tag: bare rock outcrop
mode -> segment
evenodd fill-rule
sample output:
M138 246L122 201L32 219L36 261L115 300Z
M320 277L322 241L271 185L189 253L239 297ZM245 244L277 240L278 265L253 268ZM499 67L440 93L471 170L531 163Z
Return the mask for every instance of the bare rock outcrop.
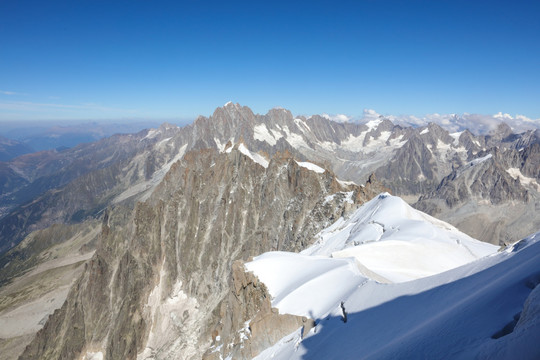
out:
M264 338L260 329L273 323L283 332L308 320L278 316L268 309L268 297L255 279L244 278L236 271L237 280L231 283L231 268L235 260L248 258L270 250L299 250L310 244L315 234L358 205L359 201L375 196L379 188L375 180L363 187L338 181L330 171L316 172L302 166L286 153L275 155L265 168L238 150L236 146L227 153L206 149L186 153L182 160L173 165L147 201L138 203L132 212L129 207L118 206L110 210L104 220L100 242L94 256L70 293L64 306L54 314L20 358L81 358L88 353L102 352L105 359L160 359L172 356L183 358L200 358L212 343L212 336L221 318L227 319L230 307L224 305L232 283L238 297L249 303L250 312L231 317L231 330L241 321L251 320L255 336L249 351L253 353L282 334L277 332Z
M307 332L314 326L314 320L289 314L279 314L278 310L271 307L271 297L263 283L253 274L246 271L242 261L235 261L232 266L232 281L231 290L220 306L220 321L214 328L212 338L213 344L203 357L205 359L219 359L226 355L236 359L250 359L256 356L263 350L271 346L285 336L301 327Z
M540 216L537 215L540 208L540 174L537 169L540 162L540 144L534 143L522 149L507 148L494 148L478 153L475 159L455 169L443 179L436 189L423 195L414 206L418 209L449 222L473 237L483 241L501 245L522 239L540 226Z

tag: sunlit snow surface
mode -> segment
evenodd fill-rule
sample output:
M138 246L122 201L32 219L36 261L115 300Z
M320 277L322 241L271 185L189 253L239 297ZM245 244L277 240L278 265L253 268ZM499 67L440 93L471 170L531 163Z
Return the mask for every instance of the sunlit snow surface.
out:
M344 259L349 260L348 275L354 269L355 276L361 276L387 283L407 281L436 274L462 265L497 251L498 247L477 241L462 233L452 226L414 209L404 202L401 198L386 194L382 194L361 207L347 220L341 219L318 234L319 240L312 246L300 254L284 253L276 253L264 254L245 266L253 271L268 287L275 299L273 305L284 311L305 316L305 311L294 311L289 306L285 306L288 302L281 286L289 287L296 290L288 296L295 296L304 291L311 292L311 286L319 287L322 278L330 278L322 264L338 264ZM302 283L302 278L298 279L298 270L303 274L308 274L309 282ZM336 286L339 282L339 276L337 281L330 280L327 286ZM319 256L311 260L309 256ZM292 267L288 264L299 264ZM351 284L347 281L345 287Z
M327 255L335 258L354 257L360 264L379 276L376 280L387 282L399 282L411 280L439 273L460 266L483 256L496 252L498 247L475 240L448 224L412 208L400 198L386 194L381 194L357 210L349 220L339 222L319 234L320 241L301 253L309 255Z
M350 295L356 287L367 280L359 271L353 259L334 259L318 256L309 256L284 252L269 252L258 257L252 262L246 264L247 269L254 272L267 286L273 298L272 305L280 310L280 313L287 313L314 318L325 316L336 303Z
M243 154L247 156L255 162L264 167L265 168L267 168L269 164L269 161L264 158L264 157L257 153L253 153L249 150L247 149L243 143L241 143L238 148L239 151Z
M313 171L317 173L324 173L325 171L326 170L310 162L297 162L298 165L307 169Z
M449 225L413 209L397 197L383 194L361 207L348 221L341 219L329 228L320 233L320 241L300 254L276 252L263 254L245 265L266 284L280 313L290 313L309 316L317 321L317 326L301 340L300 330L291 334L259 355L258 359L349 359L472 358L531 359L540 358L540 286L529 299L528 316L511 334L495 339L491 337L506 326L523 309L525 301L540 278L540 235L534 236L502 252L497 252L497 247L476 241ZM347 317L346 323L341 305L342 301Z
M317 319L317 325L304 339L300 338L300 331L291 334L272 347L259 354L256 359L477 359L540 359L540 286L536 286L540 281L540 232L514 247L463 266L437 275L403 283L385 284L369 281L356 287L352 295L342 300L347 314L347 323L343 322L339 302L328 317ZM497 336L519 313L523 314L516 327L503 337ZM321 293L330 292L329 288L321 289Z

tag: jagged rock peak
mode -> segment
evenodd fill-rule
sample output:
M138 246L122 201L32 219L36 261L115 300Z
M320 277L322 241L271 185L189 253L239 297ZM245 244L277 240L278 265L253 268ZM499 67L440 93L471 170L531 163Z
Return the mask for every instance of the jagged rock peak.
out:
M254 114L250 108L246 106L243 106L238 103L234 104L231 102L229 102L222 107L216 108L212 116L212 118L216 119L221 118L223 119L228 118L235 118L240 117L247 118L253 118Z
M382 121L380 123L377 127L377 130L382 131L391 131L395 126L395 125L392 121L387 118L383 117L378 118Z
M177 125L169 123L170 122L163 122L159 127L160 130L165 130L178 129L179 127Z
M229 101L223 105L224 108L229 107L238 107L240 106L239 103L234 104L232 101Z
M292 120L293 118L291 111L280 107L274 107L268 111L267 116L276 117Z
M128 213L120 208L110 209L96 253L71 291L63 308L52 315L43 329L26 349L21 359L50 358L81 358L87 353L101 352L104 358L121 359L176 357L179 352L187 358L200 358L211 343L213 326L220 323L220 309L226 309L229 291L232 262L272 250L298 251L311 243L315 234L358 205L360 199L371 196L369 187L342 184L329 172L312 171L292 160L262 168L241 151L232 150L228 153L206 148L187 152L181 161L175 162L148 199L139 203ZM247 320L241 312L227 325L229 311L222 325L234 331ZM304 320L275 318L271 323L261 318L261 327L291 320L294 326Z
M215 108L212 118L222 118L226 114L230 117L238 117L239 115L244 118L252 118L262 116L253 113L252 109L247 106L243 106L240 104L229 101L222 107ZM266 117L282 119L293 120L294 116L290 110L280 107L274 107L267 112ZM301 116L301 119L305 120L305 117Z

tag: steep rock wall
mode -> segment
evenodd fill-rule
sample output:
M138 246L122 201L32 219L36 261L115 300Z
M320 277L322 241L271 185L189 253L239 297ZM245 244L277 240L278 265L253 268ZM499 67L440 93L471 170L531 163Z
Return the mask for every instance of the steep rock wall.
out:
M277 154L266 169L235 149L228 153L219 153L214 150L204 150L187 153L181 161L175 163L147 202L136 204L134 212L122 207L112 209L104 218L101 240L95 255L70 293L64 306L54 314L20 358L81 358L100 351L106 359L165 358L200 358L210 345L215 324L219 322L221 305L229 293L231 269L234 260L245 259L269 250L298 250L309 244L316 233L362 201L368 199L382 189L375 180L363 187L341 183L331 172L318 173L301 166L287 154Z

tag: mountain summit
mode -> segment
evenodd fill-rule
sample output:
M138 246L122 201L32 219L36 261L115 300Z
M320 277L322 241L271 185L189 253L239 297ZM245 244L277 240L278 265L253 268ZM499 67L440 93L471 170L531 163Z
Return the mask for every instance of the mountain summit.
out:
M221 356L254 357L302 328L295 344L319 325L324 316L340 316L342 323L352 308L362 312L368 303L352 301L361 287L361 298L377 293L375 307L401 296L411 296L456 283L505 261L504 255L494 254L497 245L512 243L540 229L540 150L536 131L513 135L504 125L489 135L477 136L468 131L450 133L436 124L415 128L398 126L381 116L364 124L334 122L322 116L296 116L286 109L276 108L261 116L238 104L228 103L208 117L202 116L183 128L167 123L135 134L119 135L70 149L27 154L1 164L0 249L0 324L19 324L0 347L7 354L22 354L21 358L72 358L143 359L175 357L217 359ZM496 333L505 327L501 320L520 307L528 295L520 289L497 319L484 329ZM433 310L425 319L418 314L407 323L415 328L424 321L437 323ZM532 277L528 267L515 276ZM283 270L265 271L266 263ZM320 290L334 284L337 292ZM406 312L401 304L390 312ZM444 223L418 210L434 215L449 223ZM376 353L382 349L367 346ZM402 196L407 202L388 193Z

